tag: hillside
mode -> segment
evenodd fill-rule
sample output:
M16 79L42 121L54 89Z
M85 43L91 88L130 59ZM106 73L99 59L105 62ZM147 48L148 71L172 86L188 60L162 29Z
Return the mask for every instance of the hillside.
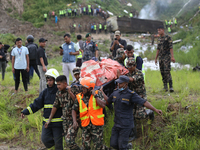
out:
M195 9L195 11L198 9L199 1L197 0L150 0L152 1L146 0L92 0L77 0L73 1L67 0L37 0L33 1L29 0L22 0L18 1L14 0L2 0L2 8L11 16L18 19L31 22L36 27L40 27L44 25L44 21L43 17L44 13L48 13L53 10L58 16L60 10L70 8L75 9L73 8L78 8L82 6L87 6L89 3L94 8L101 7L103 11L108 11L112 13L117 16L126 16L130 15L123 11L125 10L128 12L135 12L139 14L139 17L146 19L158 19L160 20L171 19L174 17L180 18L184 13L186 17L179 20L183 20L192 14ZM129 2L132 6L128 6Z
M133 149L138 150L196 150L200 149L200 120L200 97L199 72L192 72L192 70L182 70L176 68L171 70L174 86L175 93L166 93L162 91L163 86L160 71L145 70L146 78L145 83L148 100L157 108L163 111L163 116L155 115L155 120L141 119L136 119L137 131L137 139L132 141ZM35 37L35 41L38 45L38 39L43 37L48 39L46 50L49 62L48 68L56 68L60 74L63 74L62 67L62 59L59 55L59 46L64 42L63 35L69 31L69 25L74 22L83 26L82 34L77 31L72 34L72 41L76 42L76 35L80 34L85 38L86 31L83 27L92 22L102 22L106 21L100 16L96 17L87 16L79 17L64 17L59 19L59 23L55 25L54 20L49 18L45 24L42 14L54 10L57 14L59 9L64 9L71 2L67 0L0 0L0 41L12 46L17 37L22 37L24 46L27 35L31 34ZM163 20L172 18L175 14L178 18L178 27L173 26L171 35L174 40L182 39L182 42L174 44L174 55L177 62L184 64L190 64L193 66L200 63L200 53L199 49L200 45L200 14L197 12L199 0L192 0L183 9L183 5L190 0L150 0L133 0L78 0L72 3L72 7L90 4L96 6L100 5L102 9L107 10L117 15L126 15L123 10L131 11L135 10L139 12L145 7L146 12L151 12L157 15L152 15L153 19L157 18ZM0 150L43 150L44 146L41 141L42 119L42 109L32 115L26 116L23 121L20 117L21 111L34 101L39 95L39 80L36 73L30 83L28 93L24 93L22 83L20 85L18 94L12 95L15 88L10 60L6 69L6 76L4 81L0 81ZM151 51L150 38L137 38L142 34L125 34L121 35L129 41L150 45L142 58L146 57L150 60L154 60L156 51ZM109 55L110 39L110 34L92 34L92 36L97 43L101 54ZM107 122L104 128L104 145L110 146L110 138L113 125L113 116L106 107L108 113ZM76 141L81 146L81 131L80 129ZM132 7L126 5L130 2ZM154 10L146 8L154 8L158 8ZM139 47L137 50L143 50ZM183 28L179 28L182 24Z

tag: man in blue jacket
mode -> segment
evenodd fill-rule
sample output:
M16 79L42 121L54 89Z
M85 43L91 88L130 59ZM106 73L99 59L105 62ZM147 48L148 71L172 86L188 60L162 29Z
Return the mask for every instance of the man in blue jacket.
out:
M74 82L75 78L72 71L73 71L73 70L76 66L76 56L74 55L79 55L79 46L71 41L71 36L69 34L65 34L64 37L65 43L59 48L61 48L60 51L60 55L64 56L63 57L62 59L63 65L63 73L67 78L67 82L69 86L69 72L71 72L72 78Z
M42 141L46 147L46 148L50 148L55 145L55 149L58 150L63 150L63 140L62 136L63 132L62 123L63 120L61 119L62 113L62 108L58 108L57 112L56 113L50 123L48 128L45 128L44 125L48 119L52 110L54 101L55 101L56 93L58 91L57 86L55 83L55 80L59 74L56 69L49 69L45 74L47 82L47 88L40 93L39 97L35 99L33 103L31 104L25 109L21 112L21 118L23 119L25 116L26 115L32 114L43 108L44 108L43 113L43 122L42 133L41 137Z

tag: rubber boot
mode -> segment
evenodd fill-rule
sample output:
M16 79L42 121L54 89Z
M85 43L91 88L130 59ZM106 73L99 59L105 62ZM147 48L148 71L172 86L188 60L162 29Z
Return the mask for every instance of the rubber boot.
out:
M168 92L168 87L167 83L164 83L164 88L162 89L166 92Z
M170 92L174 92L172 80L170 80L169 83Z

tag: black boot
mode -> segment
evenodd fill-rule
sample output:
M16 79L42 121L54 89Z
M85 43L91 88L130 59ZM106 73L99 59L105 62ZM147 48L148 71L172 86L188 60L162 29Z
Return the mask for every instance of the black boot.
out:
M174 92L172 80L170 80L169 83L170 92Z
M167 83L164 83L164 88L162 89L166 92L168 92L168 87Z

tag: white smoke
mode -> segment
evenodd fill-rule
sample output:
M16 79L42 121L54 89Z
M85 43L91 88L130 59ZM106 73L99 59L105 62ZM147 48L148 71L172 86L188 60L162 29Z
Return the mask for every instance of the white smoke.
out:
M142 19L156 19L156 11L153 10L151 6L151 4L146 4L148 5L145 5L142 9L139 14L139 18Z
M173 1L171 0L151 0L151 3L145 5L141 10L139 14L139 18L142 19L155 19L159 18L157 16L159 9L165 8L169 6L168 5Z

